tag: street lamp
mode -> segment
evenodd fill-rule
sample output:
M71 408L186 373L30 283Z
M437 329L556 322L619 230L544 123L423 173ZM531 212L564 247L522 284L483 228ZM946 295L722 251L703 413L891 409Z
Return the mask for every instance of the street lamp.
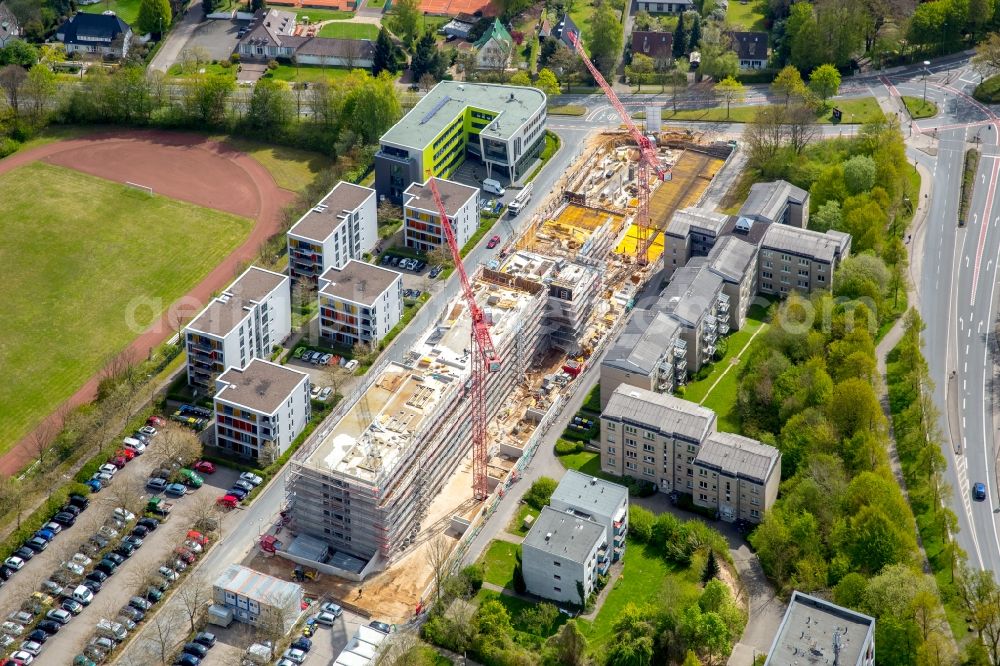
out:
M927 89L927 79L929 75L929 71L927 68L931 65L930 61L924 60L923 64L925 68L924 83L923 101L926 105Z

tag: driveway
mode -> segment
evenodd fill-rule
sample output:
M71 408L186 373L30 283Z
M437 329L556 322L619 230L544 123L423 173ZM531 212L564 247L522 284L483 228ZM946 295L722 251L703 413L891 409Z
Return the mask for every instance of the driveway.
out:
M227 60L237 47L239 30L249 25L250 21L238 21L219 19L205 21L197 25L188 39L186 45L179 53L179 57L183 57L184 50L190 50L196 48L204 49L208 54L211 60Z
M148 70L166 72L179 58L181 52L185 47L190 37L203 19L204 14L201 3L196 3L188 9L179 23L174 26L150 63Z

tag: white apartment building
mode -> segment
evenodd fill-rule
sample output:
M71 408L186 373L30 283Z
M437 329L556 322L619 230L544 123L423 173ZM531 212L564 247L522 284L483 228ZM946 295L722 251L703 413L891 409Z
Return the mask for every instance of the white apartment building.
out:
M550 499L550 506L559 511L567 512L579 518L591 520L604 527L606 543L613 545L612 561L617 561L624 553L629 513L628 490L625 486L569 469L562 478Z
M420 251L429 251L447 242L437 205L426 180L423 184L413 183L409 185L403 194L404 226L404 246ZM461 249L475 233L479 225L479 189L435 177L435 182L450 221L458 245Z
M805 594L796 590L791 597L783 619L768 651L764 666L794 666L806 663L824 663L842 666L874 666L874 636L876 619L812 595Z
M546 506L542 510L522 544L522 569L527 591L538 596L558 602L582 606L593 591L597 576L607 572L609 565L608 547L604 527L594 521Z
M237 564L231 564L219 577L213 585L213 605L231 609L235 620L254 626L280 621L285 633L291 630L302 611L303 590L300 585L265 574Z
M243 369L231 367L216 380L217 389L214 398L216 447L231 453L265 465L272 463L285 452L304 429L311 419L310 381L307 373L259 359L254 359Z
M351 346L359 342L375 344L389 333L400 320L403 312L402 279L401 273L353 259L340 268L331 266L319 279L318 297L320 312L319 323L321 336L338 345Z
M716 510L721 519L731 522L739 519L758 524L776 499L781 475L781 453L775 448L742 436L717 431L716 415L712 410L676 397L629 386L621 385L615 391L601 415L601 462L603 471L620 476L626 475L656 483L661 492L675 492L691 495L696 505Z
M289 264L289 274L294 279L316 279L332 267L341 268L351 259L359 259L373 248L378 240L377 229L377 203L375 190L341 181L317 204L298 220L287 233Z
M253 358L268 358L274 346L281 344L291 333L291 319L290 279L284 275L256 267L250 267L219 296L214 299L183 331L187 355L187 376L189 385L206 390L213 390L215 378L230 367L244 368Z

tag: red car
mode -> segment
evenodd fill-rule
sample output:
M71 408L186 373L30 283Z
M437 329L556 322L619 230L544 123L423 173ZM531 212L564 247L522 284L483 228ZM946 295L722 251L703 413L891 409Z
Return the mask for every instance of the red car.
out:
M496 247L500 242L502 238L498 235L494 235L489 241L487 245L487 249L492 249Z
M189 530L186 536L188 539L200 545L205 546L208 544L208 538L203 535L202 533L195 530Z
M177 547L174 552L178 555L178 557L188 564L194 563L196 559L195 555L188 549L183 547Z
M236 508L239 504L239 500L235 496L231 495L227 495L221 496L216 500L217 505L230 509Z
M155 416L150 416L147 420L147 424L158 428L166 425L166 421L161 417L153 415Z
M214 464L208 461L197 461L193 466L194 470L201 473L208 474L212 474L217 470Z
M126 465L127 461L124 456L117 455L119 456L113 456L109 458L108 463L114 465L116 468L121 469Z
M115 454L117 456L123 456L128 461L133 460L136 454L134 450L127 448L118 450Z

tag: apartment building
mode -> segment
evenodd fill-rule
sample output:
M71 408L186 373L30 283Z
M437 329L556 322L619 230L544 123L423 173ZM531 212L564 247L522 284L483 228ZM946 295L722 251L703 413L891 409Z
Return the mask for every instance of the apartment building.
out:
M550 505L553 509L569 513L577 517L593 521L604 527L606 543L613 545L612 561L617 561L624 553L629 513L628 490L625 486L569 469L560 481L550 500Z
M375 157L375 185L379 194L398 204L405 201L403 194L411 183L424 183L431 177L450 178L469 156L484 165L487 177L500 178L513 182L524 174L544 147L547 97L543 92L534 88L470 82L442 81L420 99L414 108L380 138L380 148Z
M546 506L542 510L522 544L522 571L527 591L538 596L558 602L583 606L593 591L598 576L606 573L610 565L607 542L603 526L591 520Z
M743 520L758 524L776 499L781 474L780 451L747 438L717 431L716 415L712 410L676 397L634 387L622 385L616 388L601 415L601 464L604 471L618 476L626 475L656 483L661 491L690 494L697 505L717 510L720 518L727 521Z
M270 464L283 454L305 428L311 417L309 374L260 359L252 359L244 369L231 367L216 380L216 393L214 397L215 423L215 447L262 465Z
M317 204L300 218L287 233L287 241L289 261L289 274L294 279L306 279L315 280L330 268L341 268L351 259L360 259L375 246L378 239L377 230L377 203L375 190L341 181Z
M459 296L445 307L437 321L414 345L401 363L390 363L352 407L337 422L321 428L322 435L304 447L302 455L293 457L286 487L293 531L313 538L326 545L329 560L355 563L357 572L377 570L405 553L418 537L432 504L470 449L471 425L466 385L471 373L470 341L471 319ZM543 283L520 279L514 281L485 271L471 282L502 363L498 372L491 373L484 398L487 419L497 414L519 382L545 337L540 330L548 293Z
M319 335L334 344L348 346L361 342L376 345L401 320L403 311L402 275L397 272L361 261L350 259L341 267L330 267L319 279Z
M446 237L440 218L440 214L427 180L421 184L415 183L409 185L403 194L404 228L404 246L420 251L429 251L446 243ZM459 248L463 247L475 233L479 225L479 190L456 182L435 178L435 182L448 216Z
M664 231L664 245L663 262L667 279L671 278L676 270L683 267L691 257L707 256L724 230L731 216L700 208L686 208L675 211Z
M622 332L603 358L600 368L601 408L606 406L616 388L620 385L633 386L653 391L670 393L687 379L687 342L680 336L680 324L664 313L645 309L635 309Z
M843 666L874 666L874 635L876 619L825 600L796 590L793 594L767 655L765 666L794 666L806 663L825 663Z
M756 183L752 185L747 199L738 212L738 216L772 224L783 224L805 229L808 225L809 205L809 193L783 180L764 183ZM764 46L766 50L766 33L762 33L764 37ZM734 33L738 34L755 34L753 33Z
M706 257L693 257L686 265L675 272L671 281L660 295L656 308L675 320L680 325L680 338L686 342L688 372L695 373L712 358L718 337L729 333L731 304L729 298L723 291L723 278L709 270Z
M244 368L253 358L268 358L274 346L281 344L291 333L291 319L290 279L284 275L256 267L250 267L219 296L214 299L183 331L187 356L187 378L191 386L208 391L215 389L215 378L230 367Z
M283 626L283 633L289 632L294 625L302 611L303 590L300 585L265 574L237 564L232 564L223 571L213 584L212 597L213 605L232 610L234 619L253 626Z
M708 270L723 279L722 292L729 300L729 326L731 330L739 330L745 325L747 313L753 299L757 293L757 273L758 247L735 236L723 236L710 251L707 260Z
M830 229L824 233L781 224L769 226L761 242L758 263L759 269L758 288L761 293L785 296L792 290L811 292L817 289L833 290L834 272L842 261L850 255L851 235Z

